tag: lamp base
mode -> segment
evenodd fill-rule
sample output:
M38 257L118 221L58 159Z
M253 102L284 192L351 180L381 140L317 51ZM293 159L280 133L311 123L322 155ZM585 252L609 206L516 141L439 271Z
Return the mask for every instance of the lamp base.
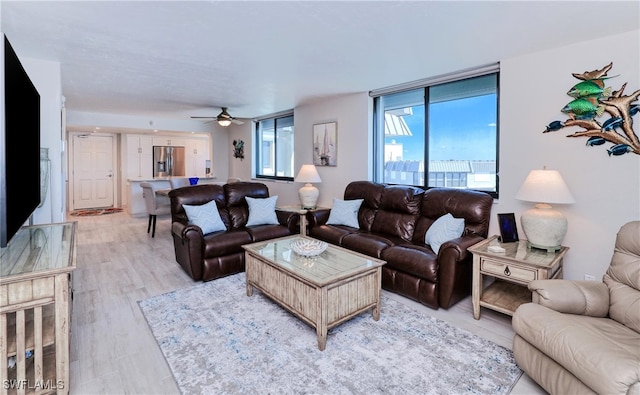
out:
M561 245L568 228L568 222L564 215L547 204L542 203L536 205L534 209L527 210L521 216L521 225L528 241L527 248L536 248L546 250L550 253L561 249Z
M299 196L302 208L305 209L315 209L316 207L319 194L319 190L310 183L306 183L304 186L299 189Z
M527 249L529 250L533 248L538 249L545 250L548 252L553 253L563 248L561 247L563 246L559 245L550 247L551 246L543 246L535 244L527 240Z

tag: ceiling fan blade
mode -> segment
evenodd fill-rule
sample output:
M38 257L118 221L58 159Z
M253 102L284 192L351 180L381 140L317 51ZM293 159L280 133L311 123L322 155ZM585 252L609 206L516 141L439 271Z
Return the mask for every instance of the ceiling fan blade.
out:
M237 125L241 125L245 123L244 122L240 120L234 118L234 119L231 120L232 123Z

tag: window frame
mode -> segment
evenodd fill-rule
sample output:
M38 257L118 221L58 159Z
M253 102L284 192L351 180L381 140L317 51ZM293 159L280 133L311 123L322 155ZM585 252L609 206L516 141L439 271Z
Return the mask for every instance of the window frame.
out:
M293 137L291 141L291 152L295 157L295 122L293 109L292 110L253 119L255 127L254 134L255 147L253 156L254 160L253 170L254 174L253 177L257 179L287 181L294 181L293 167L291 176L282 176L261 174L262 168L262 163L260 159L262 156L262 148L263 139L261 139L261 122L270 121L275 122L273 127L274 133L273 141L274 147L274 154L273 158L274 164L274 173L277 174L277 170L278 154L279 150L277 142L278 142L278 120L291 117L292 119L291 124L293 129L291 133Z
M500 79L500 71L499 64L486 66L475 70L472 69L433 78L408 83L375 91L369 93L374 100L373 109L374 154L373 165L373 177L376 182L384 182L385 158L384 160L385 150L384 119L385 109L380 108L380 97L412 90L422 89L424 93L424 140L424 170L423 185L408 184L395 184L397 185L410 185L427 190L435 187L429 186L429 88L438 85L496 74L496 151L495 160L496 166L495 181L495 191L489 191L480 189L468 188L463 189L478 191L487 193L495 199L499 198L500 182ZM385 182L390 185L395 183Z

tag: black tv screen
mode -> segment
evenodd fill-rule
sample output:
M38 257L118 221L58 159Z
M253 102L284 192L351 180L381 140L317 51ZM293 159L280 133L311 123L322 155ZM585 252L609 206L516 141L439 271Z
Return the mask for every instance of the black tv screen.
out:
M4 248L21 226L23 226L40 203L40 96L5 35L4 42L4 133L3 146L4 160L0 162L1 189L2 201L0 205L1 228L0 243Z

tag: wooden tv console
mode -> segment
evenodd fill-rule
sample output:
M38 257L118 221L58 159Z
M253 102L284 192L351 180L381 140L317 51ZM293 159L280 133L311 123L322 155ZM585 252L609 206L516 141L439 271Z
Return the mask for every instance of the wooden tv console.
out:
M50 393L69 394L69 345L72 289L71 275L75 267L75 244L76 222L31 226L20 229L1 253L0 262L0 381L0 394Z

